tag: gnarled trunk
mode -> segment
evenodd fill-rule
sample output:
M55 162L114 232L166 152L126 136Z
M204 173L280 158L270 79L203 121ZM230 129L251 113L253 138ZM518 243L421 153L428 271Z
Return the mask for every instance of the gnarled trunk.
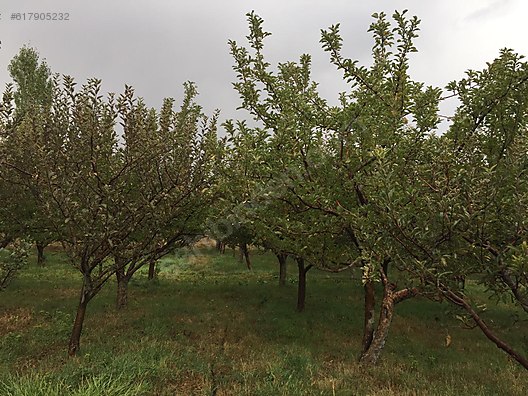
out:
M298 266L298 290L297 307L297 311L300 312L304 311L305 306L306 294L306 275L308 271L312 268L312 265L305 266L304 259L302 258L298 258L296 259Z
M380 311L380 316L369 346L362 354L360 358L360 363L367 365L375 365L378 361L387 339L391 323L393 318L395 305L400 302L416 295L418 291L416 288L408 288L397 291L395 291L396 285L389 282L383 269L380 270L380 271L384 288L384 293Z
M285 286L286 282L287 274L287 255L283 253L276 254L279 262L279 286Z
M371 365L376 364L378 361L386 341L394 313L394 300L390 291L385 291L383 299L378 324L372 338L369 347L365 350L360 359L361 364Z

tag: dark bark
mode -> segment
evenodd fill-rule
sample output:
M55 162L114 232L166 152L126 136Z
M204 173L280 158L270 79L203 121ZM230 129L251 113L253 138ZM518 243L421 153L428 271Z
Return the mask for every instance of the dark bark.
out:
M116 271L117 287L117 292L116 305L117 309L123 309L127 307L128 303L128 284L131 277L126 274L124 268L120 268Z
M369 347L366 351L363 352L360 358L360 362L365 365L376 365L387 340L394 313L394 308L397 303L417 295L417 289L413 288L408 288L397 291L395 291L396 287L394 284L389 282L382 268L381 272L384 289L384 293L380 311L380 316Z
M305 266L304 259L302 258L298 258L296 259L298 266L298 290L297 307L297 311L300 312L304 311L305 307L306 293L306 275L308 271L312 268L312 265Z
M216 249L222 254L226 253L225 252L226 244L223 242L218 240L217 242L216 240Z
M375 293L374 282L368 280L364 286L364 325L362 345L362 355L370 348L372 341L374 333L374 323L375 301Z
M247 268L250 270L252 269L250 258L249 251L248 247L246 243L242 243L241 245L240 243L240 249L244 259L246 263Z
M69 342L68 351L68 355L71 357L75 356L79 350L80 346L80 339L82 332L87 306L91 298L90 294L87 290L84 284L81 290L80 301L77 310Z
M279 262L279 286L282 286L281 287L286 285L287 273L287 255L283 253L276 254Z
M517 352L508 344L499 338L487 325L473 308L470 303L460 296L447 289L443 289L443 293L449 301L465 309L469 314L487 338L495 344L498 348L503 350L520 364L528 371L528 359Z
M46 258L44 254L44 250L47 245L46 243L40 242L36 242L37 254L37 264L40 266L44 266L45 264Z
M151 280L155 279L156 275L156 262L155 260L151 260L149 264L148 276L148 280Z
M384 272L387 277L389 272L388 272L390 260L389 258L385 258L382 263L382 267L383 271Z

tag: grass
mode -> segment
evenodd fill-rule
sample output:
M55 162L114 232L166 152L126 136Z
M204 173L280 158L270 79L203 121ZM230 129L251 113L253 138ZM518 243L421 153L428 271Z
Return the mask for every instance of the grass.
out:
M366 369L355 362L360 347L362 318L362 295L357 273L328 274L311 270L308 275L307 310L301 314L295 313L296 291L294 264L289 264L290 278L286 288L278 288L276 259L269 254L255 253L253 259L254 270L250 271L228 252L221 256L211 249L204 248L165 258L160 264L158 281L146 281L146 268L137 274L130 286L129 307L124 311L115 311L115 283L109 283L89 305L79 356L71 360L66 355L66 346L77 302L80 279L60 252L50 252L47 268L39 268L32 264L0 296L0 395L338 395L524 395L528 386L527 373L490 343L478 330L463 329L454 317L455 312L451 307L419 298L399 304L380 366ZM515 313L504 306L491 303L486 318L509 342L528 355L526 320L514 322ZM449 347L444 346L447 334L454 340Z

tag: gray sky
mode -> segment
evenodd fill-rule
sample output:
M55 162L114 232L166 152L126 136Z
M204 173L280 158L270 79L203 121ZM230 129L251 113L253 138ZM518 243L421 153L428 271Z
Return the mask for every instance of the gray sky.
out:
M198 0L188 1L150 0L0 0L0 85L10 81L6 66L22 45L27 44L36 48L54 72L72 75L80 84L90 77L102 78L104 91L122 92L125 83L134 86L138 95L144 97L149 106L159 107L164 97L182 98L182 82L189 80L196 82L200 93L198 101L209 115L216 107L221 109L222 118L244 118L244 113L234 111L240 102L231 84L235 79L227 42L229 38L244 43L248 31L245 14L254 9L265 21L265 29L273 33L267 40L266 55L269 62L296 60L301 53L310 53L313 58L313 78L320 83L320 93L332 103L336 103L337 94L346 89L340 75L328 61L328 57L319 44L320 30L339 22L344 39L344 54L363 63L370 62L371 36L367 31L373 12L385 11L390 16L394 10L408 9L410 15L416 15L422 20L420 37L416 42L419 52L412 57L411 70L413 79L443 87L450 81L461 78L466 69L480 69L497 56L500 48L509 47L522 54L528 54L527 26L528 2L521 0L369 0ZM45 21L11 20L12 13L26 13L27 20L30 13L69 13L69 21ZM448 116L454 105L444 104L442 111Z

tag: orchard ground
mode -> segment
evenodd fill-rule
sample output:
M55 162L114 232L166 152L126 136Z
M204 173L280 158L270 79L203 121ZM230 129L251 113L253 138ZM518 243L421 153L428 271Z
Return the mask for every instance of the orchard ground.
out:
M253 270L249 270L228 250L222 256L213 247L203 246L166 257L158 265L159 274L155 281L147 281L146 267L131 280L128 309L115 310L115 283L110 281L89 306L79 356L67 358L67 342L75 312L81 279L60 250L48 251L46 268L37 267L34 258L0 297L0 395L102 395L160 395L526 395L528 380L525 371L487 340L478 328L468 330L455 317L461 313L451 306L416 298L398 305L388 341L378 367L366 369L356 362L361 345L363 313L360 273L351 271L335 274L313 270L308 273L306 312L296 313L296 264L289 261L288 284L281 289L278 285L278 266L275 256L253 250ZM528 354L527 320L519 312L483 298L489 309L484 318L521 352ZM467 287L477 289L470 280Z

